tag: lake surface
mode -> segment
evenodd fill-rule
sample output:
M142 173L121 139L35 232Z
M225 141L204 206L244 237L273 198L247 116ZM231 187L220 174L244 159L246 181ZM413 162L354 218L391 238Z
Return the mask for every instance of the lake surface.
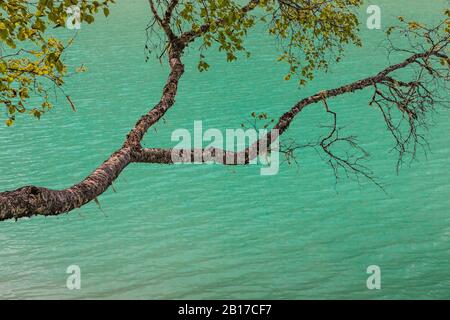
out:
M277 176L260 176L259 166L227 167L216 165L130 165L114 184L115 192L111 189L99 198L101 209L94 203L59 217L0 222L0 298L153 298L269 299L340 298L346 299L415 298L450 298L450 250L449 111L441 110L435 116L428 137L432 152L396 173L396 155L391 150L393 143L378 111L367 106L370 90L330 100L330 107L338 111L346 133L358 135L360 143L373 155L367 164L385 188L386 194L368 181L357 182L343 177L337 184L332 171L314 150L301 150L296 154L300 166L283 164ZM22 117L13 128L0 127L0 190L8 190L30 184L55 188L67 187L81 180L118 148L137 119L158 101L168 70L155 59L144 63L145 27L150 15L146 1L119 1L107 19L101 17L92 26L83 25L66 59L72 67L85 64L89 71L67 79L66 89L78 107L75 114L61 96L58 106L39 121ZM199 51L192 47L184 60L186 67L175 106L145 139L145 147L172 146L171 133L178 128L192 129L194 120L203 120L203 128L237 128L254 112L267 111L271 117L279 116L297 101L319 90L330 88L373 74L388 63L382 44L383 31L367 29L362 25L363 48L349 48L344 60L305 88L298 89L294 81L283 81L287 66L276 62L276 42L260 30L246 40L252 56L228 64L221 53L207 52L210 71L201 74L195 69ZM447 1L380 1L383 29L399 15L427 22L437 21ZM330 122L320 104L307 108L290 127L289 136L303 144L325 132L319 127ZM67 290L66 270L71 264L81 267L81 290ZM366 268L375 264L381 268L381 290L368 290ZM72 31L62 30L59 35L69 37Z

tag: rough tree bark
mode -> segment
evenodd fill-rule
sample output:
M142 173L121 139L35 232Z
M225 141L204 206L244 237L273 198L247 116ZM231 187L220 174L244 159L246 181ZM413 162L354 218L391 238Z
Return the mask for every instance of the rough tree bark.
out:
M167 111L174 105L179 81L184 72L184 67L181 58L186 47L198 37L208 30L208 25L201 26L199 30L186 32L177 37L170 28L170 21L173 7L169 6L163 17L160 17L150 1L151 8L156 19L166 33L170 45L168 51L168 63L170 67L170 72L162 93L160 101L146 114L141 117L127 136L121 148L115 152L93 172L81 182L63 190L55 190L34 186L26 186L13 191L0 192L0 221L8 219L16 219L38 215L48 216L61 214L82 206L93 200L106 191L113 182L130 163L153 163L168 164L173 163L171 149L147 148L142 148L141 142L148 129L162 118ZM323 101L330 98L360 90L380 84L393 82L392 73L413 64L423 64L422 60L426 60L431 56L448 59L441 48L434 47L428 51L414 54L400 63L392 65L373 76L333 89L323 91L299 101L287 112L282 115L274 127L280 135L286 131L295 117L307 106ZM189 159L193 158L196 152L204 155L206 151L210 154L221 151L224 155L222 163L230 165L238 164L236 160L240 155L245 158L245 163L249 163L252 159L258 155L258 141L252 145L240 152L223 151L219 149L210 150L185 150L181 151L189 154ZM241 9L244 14L254 9L259 1L253 0ZM269 144L279 136L269 132L267 136L262 138ZM230 158L236 159L231 163L224 161ZM415 83L402 84L414 87ZM175 6L177 1L170 2Z
M128 135L122 147L114 153L92 173L81 182L69 188L62 190L53 190L41 187L31 186L25 186L13 191L0 192L0 221L14 218L15 219L37 215L57 215L80 207L93 200L106 191L113 182L128 165L138 159L142 152L141 141L149 128L163 117L167 110L174 105L179 81L184 72L184 67L181 58L186 46L209 29L209 24L202 25L199 31L188 31L177 37L170 28L170 22L174 8L177 4L178 0L172 0L162 19L158 14L154 6L153 1L149 1L150 7L154 16L166 34L169 43L168 56L168 61L170 72L162 93L160 101L146 114L140 118ZM259 0L252 0L246 6L242 7L242 14L254 9Z

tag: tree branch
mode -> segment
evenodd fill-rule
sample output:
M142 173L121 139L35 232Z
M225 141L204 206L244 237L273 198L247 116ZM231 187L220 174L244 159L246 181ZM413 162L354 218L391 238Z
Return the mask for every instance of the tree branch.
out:
M212 24L213 23L206 23L202 25L198 28L199 29L187 31L183 33L179 36L181 42L187 45L192 42L199 37L206 33L210 28ZM262 0L250 0L247 4L240 9L240 14L244 15L251 11L255 9L261 1ZM217 26L223 23L224 19L223 18L222 19L218 19L214 22Z
M154 4L153 0L149 0L150 7L155 19L162 28L166 34L169 40L169 42L172 42L176 37L170 26L170 20L173 10L179 2L176 0L171 1L171 2L165 14L165 15L164 19L160 17Z
M373 76L333 89L321 91L298 102L287 112L282 115L272 130L277 130L279 135L283 134L288 128L294 119L306 106L324 101L327 113L333 114L336 118L336 113L330 110L326 103L326 99L339 96L347 93L354 92L386 82L395 82L408 87L411 85L394 79L389 74L406 67L417 62L421 59L427 59L432 56L449 59L446 55L437 50L430 50L424 53L418 53L413 55L401 62L390 66ZM227 151L219 148L201 149L169 149L151 148L143 149L136 155L135 162L170 164L175 163L172 154L179 155L179 162L191 162L200 160L203 162L211 161L217 154L223 155L223 160L217 163L230 165L245 164L249 164L258 154L258 145L263 145L263 143L271 144L278 136L272 131L250 146L239 152ZM327 137L322 140L320 144L328 154L330 154L329 147L333 143L329 141L336 131L336 123L334 123L333 129ZM226 159L235 159L227 162Z
M140 119L128 136L123 147L115 153L88 177L78 184L63 190L53 190L32 186L28 186L12 191L0 193L0 221L12 218L16 219L36 215L55 215L75 209L95 199L106 190L128 164L133 162L162 163L167 164L172 163L172 149L141 149L140 141L150 126L158 121L173 104L178 82L184 69L180 59L181 52L172 49L169 55L171 71L160 101L151 111ZM282 115L273 129L278 130L280 135L286 131L295 117L307 106L327 99L373 86L387 81L392 82L391 73L424 59L434 56L449 59L446 55L439 51L432 50L415 54L400 63L392 65L375 75L337 88L323 91L301 100L288 111ZM205 157L206 152L209 156L214 156L221 151L223 155L223 164L246 164L258 155L258 144L262 139L240 152L223 151L219 149L195 150L180 151L180 156L186 155L189 161L193 160L196 153L202 161L208 161L212 158ZM272 131L264 138L269 145L275 138ZM231 163L228 159L234 159Z
M169 30L168 37L168 56L170 71L159 102L146 114L142 116L128 135L122 147L112 155L92 173L81 182L67 189L55 190L33 186L26 186L13 191L0 192L0 221L12 218L16 219L38 215L57 215L80 207L101 195L130 163L173 163L173 154L178 154L183 159L207 161L213 158L224 164L247 164L257 156L260 150L258 146L262 143L268 146L287 130L295 117L307 106L322 101L326 104L327 99L374 86L375 93L371 103L376 104L382 111L387 125L396 137L400 145L400 150L404 150L404 145L413 136L413 141L417 141L416 124L421 121L427 109L435 103L432 92L426 88L424 75L429 74L432 79L441 78L448 81L448 74L434 68L432 58L445 59L447 64L449 59L445 52L449 43L449 37L434 43L430 49L420 53L415 53L402 62L392 65L373 76L333 89L322 91L301 100L279 118L278 122L269 133L247 148L239 152L224 151L220 149L198 149L181 151L169 149L143 149L140 143L148 129L162 118L169 108L174 105L179 81L184 72L184 66L181 57L186 46L196 38L209 29L209 25L201 26L200 31L190 31L178 37L169 31L170 10L166 11L164 20L158 15L152 1L149 2L153 13L165 31ZM386 109L389 102L404 115L406 115L410 128L410 133L406 140L398 137L398 127L395 127ZM419 66L418 76L416 80L408 82L395 79L393 72L411 66ZM331 157L345 165L349 164L332 154L330 149L336 125L335 122L330 136L321 141L321 146ZM243 14L253 9L259 0L252 0L242 10ZM177 1L173 0L169 6L176 6ZM384 93L379 87L385 87Z
M0 221L14 218L15 219L37 215L57 215L78 208L95 199L104 192L127 166L138 159L141 153L141 141L148 129L162 118L169 108L174 105L179 81L184 72L184 66L181 57L185 48L194 38L187 42L180 37L176 37L170 28L170 17L178 2L177 0L172 0L163 19L159 16L152 0L149 0L151 10L156 19L166 33L169 45L168 56L170 71L168 78L164 87L161 99L149 112L141 117L129 133L122 147L114 153L99 167L81 182L69 188L61 190L54 190L33 186L26 186L13 191L0 192Z

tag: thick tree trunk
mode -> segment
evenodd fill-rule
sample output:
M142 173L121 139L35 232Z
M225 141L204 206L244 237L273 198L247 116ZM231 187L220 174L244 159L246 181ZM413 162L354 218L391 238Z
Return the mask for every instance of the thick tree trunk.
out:
M128 135L122 147L108 158L101 166L81 182L67 189L61 190L51 190L46 188L31 186L22 187L14 191L0 192L0 221L13 218L17 219L37 215L56 215L73 210L95 199L107 189L127 165L142 158L142 151L141 142L148 129L162 118L169 108L174 105L179 81L184 72L184 66L181 60L182 55L186 46L200 36L210 28L210 24L205 24L200 27L201 32L188 31L176 37L170 26L173 10L179 1L173 0L169 6L163 18L159 17L151 0L150 5L156 19L168 37L168 61L170 68L170 72L163 90L162 96L158 104L140 118ZM250 0L248 4L241 9L243 15L255 8L259 0ZM216 21L217 25L222 21Z
M184 67L180 58L186 43L177 38L172 44L169 54L170 73L161 98L158 104L139 120L128 135L121 149L113 154L91 174L81 182L67 189L61 190L51 190L46 188L31 186L22 187L14 191L0 192L0 221L13 218L17 219L37 215L57 215L78 208L95 199L104 192L127 166L133 162L160 163L173 163L172 150L156 149L142 149L141 141L148 129L159 120L174 103L179 80L184 72ZM282 115L274 128L278 130L280 136L286 131L296 115L308 105L323 101L329 98L363 89L381 83L393 81L389 74L428 57L433 56L449 59L438 51L429 51L421 54L415 54L402 62L391 66L374 76L363 79L335 89L322 91L298 102L289 111ZM258 155L258 141L248 148L240 152L231 152L214 149L212 153L223 152L223 164L243 164L236 161L230 163L225 161L227 156L236 159L240 156L245 158L244 165ZM207 150L185 150L192 160L196 152L203 155ZM275 138L270 134L264 138L269 144Z
M129 134L122 148L114 153L99 167L81 182L67 189L61 190L51 190L46 188L31 186L22 187L14 191L0 192L0 221L12 218L16 219L38 215L57 215L78 208L95 199L100 195L105 192L126 166L132 162L141 148L140 142L149 128L161 118L174 103L179 80L184 72L184 67L181 60L182 47L171 49L169 56L170 74L164 87L162 96L158 104L139 120Z
M64 212L68 212L85 204L95 199L105 191L119 175L122 171L131 161L132 153L130 148L122 148L114 154L91 174L81 182L67 189L61 190L52 190L45 188L32 186L28 186L9 192L0 193L0 220L4 220L14 218L16 219L36 215L57 215Z

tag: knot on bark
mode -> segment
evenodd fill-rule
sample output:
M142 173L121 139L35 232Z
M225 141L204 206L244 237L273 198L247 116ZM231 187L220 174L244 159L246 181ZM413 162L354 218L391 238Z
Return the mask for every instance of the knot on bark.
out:
M29 193L33 195L39 195L40 191L40 189L34 186L31 186L29 189Z

